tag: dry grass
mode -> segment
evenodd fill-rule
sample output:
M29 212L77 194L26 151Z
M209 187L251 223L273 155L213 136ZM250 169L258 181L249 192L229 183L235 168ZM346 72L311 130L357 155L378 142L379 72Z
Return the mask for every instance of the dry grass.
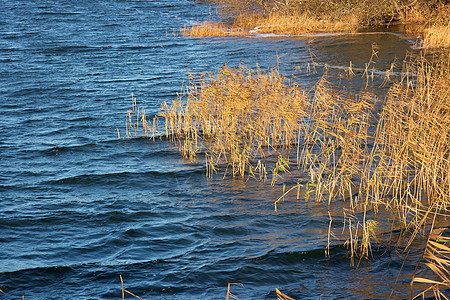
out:
M163 125L159 127L157 118L147 122L143 116L143 110L135 107L127 116L127 132L143 133L154 138L157 132L163 132L168 139L177 144L184 158L194 160L202 153L204 157L208 177L219 171L225 176L230 173L233 177L252 177L265 182L268 173L272 175L271 185L283 179L283 175L296 166L301 173L310 177L306 185L298 184L288 189L283 184L283 195L275 203L275 209L283 201L289 192L295 191L307 201L323 202L327 204L342 203L345 229L349 237L347 241L353 263L358 258L369 257L372 243L378 241L377 232L394 224L404 231L396 242L390 235L388 243L406 249L421 232L429 228L434 214L447 215L450 202L450 62L449 55L442 55L432 62L422 57L411 57L404 62L403 74L398 82L393 83L380 109L374 102L373 97L363 90L356 96L332 88L326 76L319 81L310 93L305 93L294 80L289 80L274 69L265 72L259 69L252 70L244 66L233 68L225 66L214 73L191 75L186 91L170 104L163 103L159 117ZM390 220L378 218L379 212L388 213ZM330 236L332 218L330 214Z
M236 285L240 285L238 286L244 287L244 285L240 283L228 283L227 293L226 296L226 300L232 299L239 300L239 298L231 292L231 286Z
M450 11L450 4L445 5L445 1L441 0L425 1L427 0L405 1L379 0L362 0L358 1L338 0L323 1L319 0L282 0L278 1L264 0L212 0L224 20L228 20L229 24L209 20L191 27L183 27L180 32L185 36L197 37L214 36L233 36L246 35L254 33L272 33L288 35L295 35L308 33L327 32L353 31L364 26L388 24L397 19L410 24L423 24L420 26L415 26L413 31L424 33L426 39L425 44L429 47L448 47L449 43L448 32L448 26ZM426 25L427 29L423 31Z
M390 209L399 210L399 219L405 222L408 227L413 227L416 234L419 227L428 225L423 219L431 207L435 206L444 211L450 200L450 134L450 94L449 59L447 55L438 64L433 64L422 58L411 58L405 65L403 80L392 87L387 98L382 111L375 137L375 144L365 169L362 189L365 193L365 204L373 205L376 210L380 204Z
M239 298L231 292L231 286L236 285L240 285L238 286L244 287L244 285L240 283L228 283L227 293L226 296L226 300L232 299L239 300ZM277 299L278 300L295 300L295 299L290 297L287 295L283 293L277 288L276 287L275 293L276 291Z
M320 97L320 114L311 119L316 120L309 129L308 147L304 146L300 157L302 161L301 166L311 174L311 183L316 201L328 200L329 203L339 198L348 201L347 228L350 235L349 244L352 254L359 252L360 256L368 256L370 252L370 243L374 240L373 221L367 218L368 211L375 216L380 210L392 212L394 223L402 224L403 228L410 233L405 248L409 246L421 230L430 225L431 212L448 215L448 207L450 201L450 79L448 72L450 66L448 56L444 56L436 63L432 63L421 57L408 60L405 64L402 80L392 86L378 115L375 131L367 131L370 122L366 115L372 110L364 101L357 101L363 109L359 110L350 108L347 115L326 101L327 97ZM330 108L333 113L327 113Z
M208 177L212 176L221 166L225 169L224 173L239 177L250 176L266 180L266 167L265 160L269 157L279 157L273 163L273 182L279 178L279 174L287 171L288 164L281 154L297 142L299 128L298 120L304 117L306 95L298 86L279 73L276 68L265 72L259 69L252 70L242 65L236 68L223 67L214 74L208 73L197 76L190 75L190 81L186 91L170 104L162 103L160 117L165 121L162 129L155 128L158 121L147 122L142 115L143 110L139 109L129 112L127 119L128 132L150 136L159 130L164 132L166 137L177 144L183 157L194 161L200 152L204 154ZM137 120L135 124L130 120Z
M295 299L283 293L277 288L276 287L277 300L295 300Z
M332 32L353 30L358 27L358 23L356 19L350 16L344 20L334 21L327 19L320 19L314 16L305 13L299 14L288 14L275 12L267 15L253 15L239 16L235 21L235 25L244 28L251 28L251 32L266 33L272 33L294 35L299 34L323 32Z
M433 25L430 27L424 30L424 47L428 48L439 47L450 47L450 24L446 25Z
M206 21L189 27L185 26L180 31L183 36L188 37L197 37L220 36L238 36L249 35L249 30L235 26L230 26L225 24L221 22L216 22L208 20Z
M450 289L450 249L447 244L450 244L450 238L446 237L439 237L439 241L434 241L429 238L423 257L423 264L432 271L436 278L427 278L416 276L412 279L411 286L415 283L421 283L427 285L428 287L414 297L414 299L419 298L431 297L432 296L436 299L448 299L444 291Z
M126 299L125 298L125 295L128 294L140 300L146 300L148 299L142 298L129 291L125 289L124 290L124 285L122 276L120 274L119 277L120 275L121 287L121 296L122 300Z
M326 32L334 32L355 30L358 26L358 22L356 18L349 16L345 19L337 21L333 21L325 19L319 19L311 15L303 14L295 15L293 14L287 15L283 13L272 13L268 15L242 15L236 18L231 26L221 22L216 22L209 20L189 27L185 26L180 31L183 36L188 37L227 36L243 36L258 33L271 33L293 35L309 33Z

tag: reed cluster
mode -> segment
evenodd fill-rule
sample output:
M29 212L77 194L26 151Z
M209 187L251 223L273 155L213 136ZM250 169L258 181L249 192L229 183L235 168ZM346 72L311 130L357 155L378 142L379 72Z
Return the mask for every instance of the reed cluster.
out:
M283 185L283 195L275 203L275 210L290 191L297 191L297 198L303 197L305 201L323 202L327 204L342 203L345 229L352 260L370 256L372 242L379 242L379 231L402 230L398 240L394 242L392 234L388 243L406 249L419 234L432 229L437 216L447 216L450 202L450 57L447 53L431 61L423 57L411 57L405 60L401 78L392 85L382 103L364 89L356 95L333 87L326 75L308 92L302 90L295 78L286 78L275 68L265 71L241 66L232 68L225 65L216 72L192 75L184 92L170 104L162 103L160 115L147 122L143 109L135 108L127 117L128 130L155 138L160 132L178 146L184 158L194 160L201 154L204 159L208 177L220 171L235 177L251 177L264 181L271 175L272 186L281 179L283 174L296 167L301 174L297 185L287 190ZM305 175L309 181L299 183ZM389 218L378 218L381 213ZM330 214L330 232L332 219Z
M185 93L169 105L163 103L160 116L164 118L166 136L173 138L179 143L180 150L184 158L194 159L199 151L204 152L208 174L215 172L218 165L226 165L225 175L229 169L232 175L244 178L245 175L258 176L262 179L266 176L265 158L279 149L286 149L296 142L299 128L297 124L299 119L304 116L306 95L298 86L298 84L290 81L275 68L265 72L259 69L252 70L242 65L236 68L224 66L214 74L208 73L197 76L190 75L190 83ZM281 158L277 161L279 170Z
M189 82L184 91L171 103L162 103L159 115L150 120L146 118L144 109L137 106L133 96L133 109L127 113L127 136L142 134L154 138L161 132L171 141L177 143L183 157L194 161L199 153L204 154L209 176L221 167L234 176L253 176L257 170L261 173L260 179L265 178L268 169L275 175L279 171L286 172L293 164L310 178L309 187L314 187L314 193L308 190L308 199L329 204L336 199L348 200L351 208L363 204L376 210L380 204L389 207L407 207L414 210L416 218L419 205L445 204L448 200L450 176L449 153L450 109L449 60L446 54L437 64L428 62L424 57L405 60L402 79L391 87L380 109L373 96L363 90L357 95L349 95L341 91L331 88L326 75L317 83L312 91L305 92L296 81L281 75L276 67L266 71L254 70L242 65L232 68L225 65L216 72L189 76ZM269 169L266 162L272 163Z
M450 3L441 8L431 16L430 21L427 25L423 32L424 41L423 42L425 48L430 48L443 47L450 48Z
M450 241L450 237L438 237L438 239L434 240L429 239L425 250L421 260L432 272L435 276L435 278L431 279L418 276L414 276L412 283L420 283L428 286L420 293L415 296L414 299L419 298L424 298L432 295L436 299L447 299L445 290L450 289L450 272L449 268L450 264L450 246L449 248Z
M387 24L398 21L421 24L415 31L426 36L426 45L436 46L443 46L448 45L448 29L445 25L450 11L450 5L444 0L418 0L414 1L398 0L332 0L328 1L316 0L248 0L244 1L238 0L209 0L217 6L219 13L226 22L217 22L209 20L190 27L181 28L181 33L185 36L197 37L214 36L229 36L246 35L254 33L301 34L319 32L353 31L364 26Z
M295 34L299 34L323 32L335 32L355 30L358 26L358 21L352 14L339 19L320 18L316 16L305 13L288 13L272 12L269 14L250 14L235 16L232 22L226 23L209 20L190 26L185 26L179 30L184 37L230 36L243 36L258 33Z
M192 26L185 26L182 28L180 30L181 35L185 37L196 37L219 36L243 36L249 34L249 30L242 27L229 25L222 22L216 22L209 20L201 23L198 23Z
M309 14L305 12L301 13L288 13L272 12L265 15L242 15L235 18L234 25L243 28L249 28L251 33L266 33L289 34L299 34L323 32L331 32L348 31L356 29L358 26L358 20L353 16L347 16L339 20L332 20L328 18L322 18Z
M428 48L443 47L449 48L450 46L450 21L448 25L433 25L428 28L427 27L424 31L424 47Z

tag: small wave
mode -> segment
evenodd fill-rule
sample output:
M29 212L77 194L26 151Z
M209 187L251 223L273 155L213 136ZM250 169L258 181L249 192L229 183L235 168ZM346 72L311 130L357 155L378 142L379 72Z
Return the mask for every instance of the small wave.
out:
M47 11L43 11L45 12L40 12L39 15L48 16L60 16L77 15L81 15L86 13L84 12L73 11L69 12L65 12Z
M105 48L99 46L95 46L75 45L65 45L67 46L52 47L41 49L47 53L83 53L92 52L103 51L104 49Z
M98 141L86 140L89 142L83 143L65 143L64 145L52 144L48 144L44 145L45 148L37 150L41 155L48 156L52 156L56 154L77 153L81 153L85 152L91 155L93 150L97 152L101 150L109 151L112 147L116 148L118 146L126 146L132 144L142 146L142 143L150 143L153 145L144 152L137 152L144 158L158 157L161 158L174 156L178 158L179 156L178 151L175 151L165 144L165 136L155 136L155 141L149 142L149 137L136 137L125 139L107 139ZM130 150L126 148L126 152L106 152L107 155L112 156L109 158L116 158L119 160L125 156L130 156ZM161 142L161 138L163 138Z
M120 187L121 186L127 186L136 179L142 180L144 179L149 182L154 179L166 180L167 178L182 177L190 176L196 174L203 174L203 170L198 168L197 169L193 169L170 171L158 171L136 172L119 172L115 173L93 174L86 174L63 178L44 182L41 184L60 185L71 185L94 186L103 185Z
M24 268L7 271L1 272L0 275L3 277L16 277L20 274L20 277L31 276L36 276L36 274L41 274L45 279L45 275L47 275L56 271L59 273L71 272L73 270L73 266L63 266L59 266L35 267Z
M161 80L166 79L166 77L160 76L152 76L150 77L136 77L124 78L108 79L96 80L96 82L101 83L110 83L129 82L152 81L157 80Z

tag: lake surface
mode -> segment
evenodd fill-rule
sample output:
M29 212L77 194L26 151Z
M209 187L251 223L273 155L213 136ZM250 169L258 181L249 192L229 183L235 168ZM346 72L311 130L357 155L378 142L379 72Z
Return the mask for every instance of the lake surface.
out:
M0 1L0 288L6 295L0 295L3 299L82 299L121 299L120 274L127 290L148 299L225 299L228 283L243 283L232 287L232 292L242 299L276 299L275 288L297 299L385 299L393 292L393 297L408 298L410 277L420 253L410 253L399 277L405 255L386 249L374 251L372 260L362 261L358 269L351 267L347 249L336 242L328 258L324 255L329 221L326 205L287 200L275 214L273 203L281 194L281 187L250 180L206 178L204 164L184 161L174 147L163 140L154 142L141 138L124 139L126 111L130 108L132 91L149 116L157 113L162 101L172 101L188 79L187 68L192 72L213 71L225 64L236 67L240 63L264 69L278 65L282 73L290 74L295 70L316 66L317 72L298 72L298 79L308 91L320 77L326 64L332 74L344 73L351 60L356 77L362 74L375 48L378 54L373 65L375 78L368 88L375 90L394 61L399 68L406 51L414 51L415 40L399 31L369 32L357 34L284 37L258 35L238 38L185 38L178 34L180 27L210 18L214 11L206 2L174 0L148 1L53 1ZM349 87L359 87L364 80L348 82ZM332 230L339 231L343 225L337 219ZM120 131L123 139L118 139L116 128Z

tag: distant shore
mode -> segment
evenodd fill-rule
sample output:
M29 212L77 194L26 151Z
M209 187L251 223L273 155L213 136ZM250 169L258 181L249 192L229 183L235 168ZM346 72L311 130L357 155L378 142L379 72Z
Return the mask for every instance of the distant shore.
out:
M289 1L255 0L246 1L230 0L210 0L216 7L221 20L207 20L191 26L185 26L180 30L182 35L193 37L220 36L243 36L255 34L268 34L295 35L311 33L336 32L352 32L365 27L382 25L387 26L398 24L412 24L411 33L420 34L424 40L423 47L450 47L450 4L448 0L425 1L415 1L409 4L405 1L393 0L357 1L350 5L348 1L337 0L324 2L317 0L293 0Z

